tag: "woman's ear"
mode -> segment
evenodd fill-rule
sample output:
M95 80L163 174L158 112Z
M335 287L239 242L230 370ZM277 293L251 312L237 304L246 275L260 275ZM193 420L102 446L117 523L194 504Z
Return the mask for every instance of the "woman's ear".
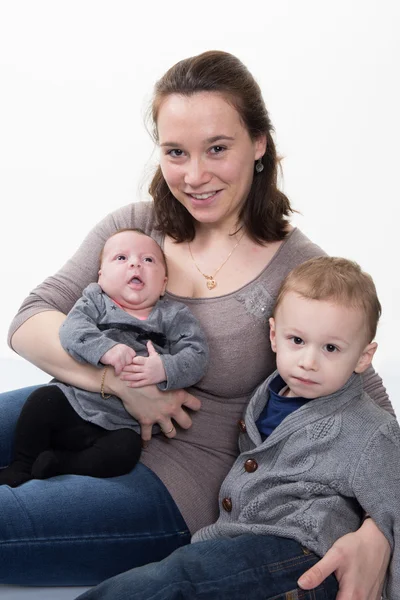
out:
M364 349L354 370L357 373L362 373L371 365L373 357L376 351L378 343L374 342L367 345Z
M255 140L255 155L254 159L257 160L261 158L265 154L267 145L267 140L265 135L262 135Z
M269 320L270 330L270 338L271 346L273 351L276 352L276 337L275 324L275 320L272 316Z

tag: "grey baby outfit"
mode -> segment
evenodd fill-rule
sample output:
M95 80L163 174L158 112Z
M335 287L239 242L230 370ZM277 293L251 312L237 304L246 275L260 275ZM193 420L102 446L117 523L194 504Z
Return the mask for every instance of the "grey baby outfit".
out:
M82 295L70 312L60 329L60 339L64 348L75 360L102 367L100 360L104 353L119 343L132 347L138 355L148 356L146 344L150 340L163 361L167 379L157 386L162 390L179 389L191 386L200 380L206 369L208 358L207 342L198 322L189 309L182 303L167 299L160 299L154 307L146 320L137 319L117 306L102 290L98 283L92 283L85 288ZM90 392L60 382L56 382L80 417L106 429L131 428L139 432L140 426L125 409L121 401L112 395L106 402L99 393Z

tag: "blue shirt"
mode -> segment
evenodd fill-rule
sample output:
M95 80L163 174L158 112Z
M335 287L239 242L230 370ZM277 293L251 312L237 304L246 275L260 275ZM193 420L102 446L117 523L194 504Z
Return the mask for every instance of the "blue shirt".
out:
M269 397L264 408L256 422L256 424L263 440L270 435L275 428L290 414L310 400L300 397L290 397L280 396L279 392L287 385L280 375L277 375L271 382L268 389Z

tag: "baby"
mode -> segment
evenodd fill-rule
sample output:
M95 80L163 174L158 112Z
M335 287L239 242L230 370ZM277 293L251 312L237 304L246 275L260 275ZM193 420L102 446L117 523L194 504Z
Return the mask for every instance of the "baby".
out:
M324 555L338 538L358 529L365 513L372 517L389 542L393 553L384 598L400 600L400 429L394 416L377 406L363 390L361 374L368 368L377 347L374 338L381 308L372 279L354 263L340 258L321 257L306 262L292 271L282 285L270 323L271 345L277 356L277 370L255 392L239 425L240 454L222 485L219 496L220 515L216 523L200 530L193 536L191 544L181 548L162 561L138 568L108 580L81 596L81 600L113 600L124 597L146 599L205 598L209 599L242 598L253 600L272 598L335 598L339 587L333 574L312 592L307 593L298 588L297 579Z
M42 479L65 473L106 477L121 475L131 470L139 459L141 450L140 426L125 409L119 398L104 395L104 381L107 365L112 366L117 376L130 364L132 388L155 384L162 390L186 388L198 382L204 374L208 358L207 342L197 320L184 304L163 298L167 282L167 268L164 254L159 245L142 230L120 230L107 240L101 254L98 283L90 284L70 312L60 329L60 339L64 348L75 359L104 369L100 393L89 392L57 381L33 391L25 404L16 427L14 459L10 466L0 472L0 483L15 487L31 479Z

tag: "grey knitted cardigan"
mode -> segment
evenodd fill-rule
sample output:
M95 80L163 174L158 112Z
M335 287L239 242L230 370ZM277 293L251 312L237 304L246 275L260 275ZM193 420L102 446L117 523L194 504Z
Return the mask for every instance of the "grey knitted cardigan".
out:
M264 442L255 423L268 399L268 386L275 372L255 392L245 413L246 431L240 435L239 443L241 452L222 485L219 496L220 516L216 523L197 532L192 541L200 541L222 536L235 536L245 533L273 535L294 539L320 556L324 555L338 538L360 526L363 509L370 515L389 541L393 554L386 587L386 597L392 600L400 599L400 428L395 418L374 403L362 389L362 378L354 373L343 388L334 394L310 401L286 417ZM256 463L254 472L246 472L245 462L250 459ZM223 500L228 498L231 502L231 512L225 511Z

